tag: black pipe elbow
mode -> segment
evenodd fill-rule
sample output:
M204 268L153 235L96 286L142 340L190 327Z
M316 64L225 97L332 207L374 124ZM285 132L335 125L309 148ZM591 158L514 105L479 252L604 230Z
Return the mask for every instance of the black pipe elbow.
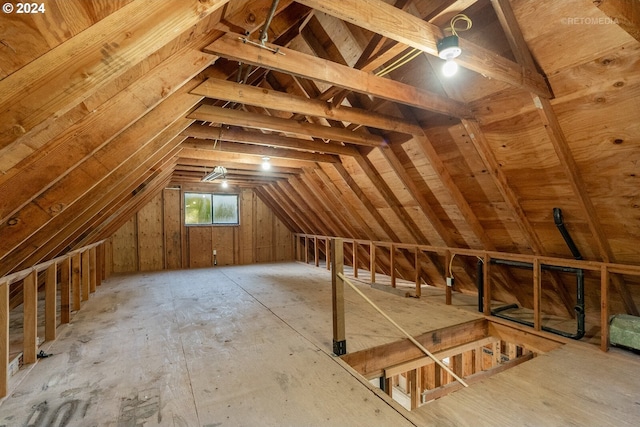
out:
M553 212L554 222L562 236L575 259L580 260L582 259L582 256L576 245L565 226L563 222L563 217L561 208L554 207Z
M554 207L553 209L553 213L554 221L556 226L563 226L563 218L562 211L560 208Z

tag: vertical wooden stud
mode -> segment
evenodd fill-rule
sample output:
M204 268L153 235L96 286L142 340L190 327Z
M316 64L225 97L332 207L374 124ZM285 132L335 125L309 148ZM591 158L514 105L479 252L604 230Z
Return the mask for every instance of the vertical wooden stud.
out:
M23 314L23 360L25 364L35 363L37 358L37 297L37 284L38 274L35 269L24 279L23 286L23 305L24 309Z
M76 311L80 310L81 302L81 282L80 278L81 272L81 257L79 253L73 254L72 263L72 283L73 305L73 310Z
M418 380L418 369L413 369L415 370L410 371L408 380L410 381L410 407L412 411L418 408L420 404L420 390Z
M515 359L517 356L517 345L512 343L506 343L507 351L507 355L510 361Z
M96 291L97 281L97 267L96 263L97 259L96 252L96 248L94 247L89 250L89 264L90 280L89 278L90 286L90 292L93 293Z
M394 245L392 244L390 247L390 268L391 286L396 289L396 281L395 254L396 250Z
M8 388L9 374L8 370L9 358L9 284L6 282L0 282L0 399L8 395Z
M533 287L534 285L533 294L534 328L537 332L541 330L541 270L539 258L535 257L533 261Z
M441 378L441 369L439 365L434 363L428 365L423 368L425 377L425 385L424 383L425 389L431 390L441 386L442 385Z
M482 347L479 347L473 350L474 364L474 373L478 373L482 371L483 369L483 351Z
M316 236L314 236L314 262L316 267L319 267L319 254L318 237Z
M57 313L57 268L55 263L47 268L45 282L45 341L52 341L56 339Z
M609 349L609 291L610 279L609 272L606 265L603 264L601 268L601 341L600 350L607 352Z
M421 296L421 290L420 267L420 262L419 257L421 250L416 246L415 250L414 265L414 270L415 290L416 296L419 297Z
M104 278L104 253L103 255L104 249L104 245L102 244L96 247L96 286L101 286L102 282ZM164 265L166 266L166 256L165 261Z
M71 274L70 270L71 266L71 258L68 257L61 261L59 268L60 272L61 302L61 323L65 324L70 322L70 313L71 309L70 305L71 289Z
M451 364L451 368L454 373L459 376L463 375L462 370L463 372L463 362L462 353L458 354L450 357Z
M445 253L445 259L446 267L445 265L446 278L452 277L452 274L450 270L450 266L452 258L452 254L448 249ZM447 281L447 283L445 297L445 304L447 305L451 305L452 303L452 286L449 286Z
M463 352L461 356L462 360L462 368L461 377L466 377L473 374L475 365L474 364L474 357L473 350Z
M344 283L342 278L339 276L343 274L344 259L343 244L343 239L331 239L332 281L332 306L333 328L333 353L339 356L346 354L346 339L345 326L344 303Z
M501 364L501 343L502 342L498 341L492 344L492 353L493 351L492 360L492 365L493 367L497 366Z
M485 254L484 259L483 277L484 285L484 297L483 312L485 316L491 316L491 301L492 297L491 294L490 271L490 256L487 254Z
M108 239L104 245L104 280L108 279L111 275L113 267L113 248L112 239Z
M356 278L358 277L358 251L359 247L358 243L357 243L354 238L353 244L352 259L353 273L353 277Z
M326 269L329 270L331 269L331 242L329 238L325 238L326 261Z
M302 257L301 256L301 251L300 236L298 235L294 235L294 243L295 251L296 261L301 261Z
M81 283L82 287L81 296L82 294L81 300L85 301L89 299L90 287L90 257L88 251L81 252Z
M370 244L370 267L371 283L375 283L376 265L376 250L375 245L373 241L371 241Z
M304 244L305 250L305 254L304 258L305 264L308 264L309 262L309 255L308 240L309 242L308 236L305 235L304 239L305 243Z
M385 393L390 397L392 397L393 385L393 377L389 377L391 378L385 378L385 380L384 385L385 383L384 389Z

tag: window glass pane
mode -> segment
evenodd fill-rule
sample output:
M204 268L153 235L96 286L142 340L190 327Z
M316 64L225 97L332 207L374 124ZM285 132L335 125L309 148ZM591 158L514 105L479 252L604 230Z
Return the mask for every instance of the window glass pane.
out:
M239 224L238 205L238 195L225 195L215 194L213 197L213 224Z
M185 224L212 224L212 203L210 194L189 193L185 193Z

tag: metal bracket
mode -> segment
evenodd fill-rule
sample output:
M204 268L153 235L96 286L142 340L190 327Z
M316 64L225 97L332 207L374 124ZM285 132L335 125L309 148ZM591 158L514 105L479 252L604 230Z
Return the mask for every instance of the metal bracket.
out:
M336 356L340 356L345 354L347 353L346 344L346 340L338 341L333 340L333 352Z

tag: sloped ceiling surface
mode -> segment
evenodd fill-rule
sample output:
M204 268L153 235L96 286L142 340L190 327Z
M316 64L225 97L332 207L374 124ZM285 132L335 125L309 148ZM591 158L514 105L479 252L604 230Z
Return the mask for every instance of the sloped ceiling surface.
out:
M637 2L573 0L545 3L529 0L437 0L245 1L241 0L93 1L45 1L45 13L0 15L0 274L5 274L58 255L71 248L108 237L166 185L190 185L217 189L218 183L199 183L214 166L226 166L231 188L251 187L293 232L526 253L571 256L553 223L552 208L559 206L585 259L639 264L640 213L640 77L639 6ZM460 32L460 71L452 78L443 77L435 42L448 33L449 20L463 12L474 22L470 31ZM526 301L529 297L512 285L515 278L504 272L499 289L505 300ZM424 268L425 280L439 283L439 261L433 258ZM269 173L259 170L264 156L274 165ZM631 299L622 297L628 312L637 312Z

